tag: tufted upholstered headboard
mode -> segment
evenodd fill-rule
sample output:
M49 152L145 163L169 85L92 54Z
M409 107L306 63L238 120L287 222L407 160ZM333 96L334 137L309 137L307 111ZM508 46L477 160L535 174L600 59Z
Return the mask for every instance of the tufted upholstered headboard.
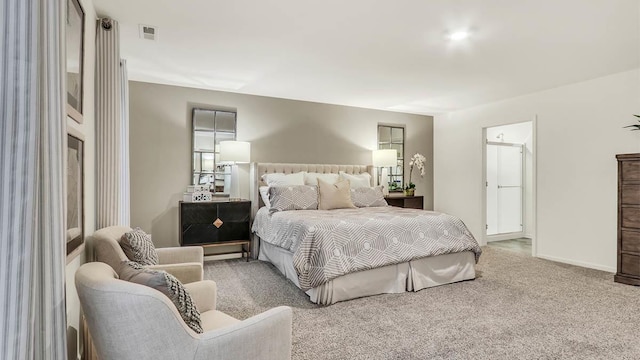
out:
M267 186L261 179L262 175L269 173L277 173L292 174L302 171L320 173L333 173L338 174L341 170L348 174L356 174L367 173L371 174L372 187L374 180L374 167L371 165L344 165L322 164L304 164L282 163L254 163L250 163L250 189L251 211L251 218L253 219L259 208L264 205L259 193L259 186ZM257 257L258 251L258 240L256 236L252 244L252 256Z
M372 187L374 177L372 165L344 165L322 164L302 164L280 163L252 163L250 169L250 187L252 206L252 215L255 215L258 209L264 205L259 194L259 186L267 186L261 179L262 175L269 173L277 173L292 174L302 171L316 173L333 173L338 174L341 170L348 174L355 174L368 173L372 175Z

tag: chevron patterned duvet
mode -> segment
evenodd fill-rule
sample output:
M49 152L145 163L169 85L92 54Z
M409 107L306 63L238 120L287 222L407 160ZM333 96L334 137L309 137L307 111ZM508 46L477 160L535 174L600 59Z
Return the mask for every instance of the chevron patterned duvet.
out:
M467 251L474 251L477 262L481 253L480 246L461 220L451 215L430 211L389 207L328 210L306 210L282 211L269 214L267 207L262 207L257 213L252 230L264 241L293 252L293 260L302 290L308 290L345 274L409 261L413 259Z

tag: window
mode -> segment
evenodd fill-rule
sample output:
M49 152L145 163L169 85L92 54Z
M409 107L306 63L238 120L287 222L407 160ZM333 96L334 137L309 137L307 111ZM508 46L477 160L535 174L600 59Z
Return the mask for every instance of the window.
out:
M218 165L219 161L219 142L229 140L236 140L236 112L211 110L207 109L193 109L192 122L193 120L193 159L192 184L196 185L213 184L212 189L213 192L225 192L225 178L229 178L228 168L223 165Z
M404 138L405 128L400 126L396 126L378 125L378 149L393 149L397 150L398 158L397 166L391 168L390 174L391 182L389 185L389 191L402 191L404 180Z

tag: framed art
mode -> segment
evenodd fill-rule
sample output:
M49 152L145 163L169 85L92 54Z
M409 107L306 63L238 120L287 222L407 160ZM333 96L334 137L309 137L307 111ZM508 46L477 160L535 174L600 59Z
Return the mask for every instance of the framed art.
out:
M83 89L84 31L85 14L80 4L79 0L66 0L67 4L66 13L66 72L67 94L67 115L79 123L83 123Z
M84 242L84 209L83 205L84 191L84 169L83 165L84 153L84 142L80 139L68 133L67 158L67 193L66 197L67 201L66 249L68 256Z

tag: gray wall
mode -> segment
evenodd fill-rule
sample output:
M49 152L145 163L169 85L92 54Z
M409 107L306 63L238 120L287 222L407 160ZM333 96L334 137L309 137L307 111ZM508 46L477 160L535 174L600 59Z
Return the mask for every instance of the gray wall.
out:
M251 142L251 160L259 162L327 163L332 164L371 164L371 150L376 148L378 123L406 125L406 146L407 158L419 151L428 159L425 177L421 179L415 169L412 179L417 185L417 194L425 196L425 209L433 209L433 117L324 104L137 82L131 81L130 89L131 223L152 234L156 247L178 246L178 203L186 186L190 184L191 160L191 111L193 107L236 110L238 122L238 140ZM247 167L240 168L241 196L249 198L248 171Z

